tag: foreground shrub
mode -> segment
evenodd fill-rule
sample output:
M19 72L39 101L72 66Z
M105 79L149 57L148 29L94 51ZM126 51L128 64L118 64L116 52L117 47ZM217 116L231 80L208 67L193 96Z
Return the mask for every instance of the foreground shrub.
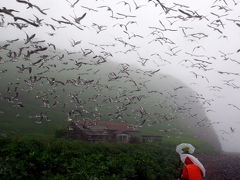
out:
M108 143L90 144L78 141L61 139L45 140L10 139L0 139L0 143L1 147L0 152L0 179L69 179L104 180L122 180L126 179L141 180L139 179L147 180L176 179L177 171L178 158L175 152L175 147L169 147L165 145L157 144L148 144L144 143L136 144L112 144Z

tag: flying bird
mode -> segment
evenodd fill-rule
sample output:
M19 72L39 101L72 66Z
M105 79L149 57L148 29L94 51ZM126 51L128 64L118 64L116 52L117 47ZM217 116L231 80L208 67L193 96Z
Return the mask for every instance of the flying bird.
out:
M80 21L85 17L87 13L84 13L82 16L78 17L77 18L75 14L75 17L72 17L77 24L80 24Z
M26 39L24 44L28 44L36 35L37 34L34 34L30 36L26 33Z
M124 6L128 6L130 13L131 11L131 7L129 3L125 1L121 1L116 4L124 3L123 4Z
M145 5L137 5L137 3L133 0L133 2L135 6L135 10L137 10L141 8L142 7L147 6Z
M70 42L72 46L73 47L74 47L82 42L81 40L79 41L72 40L71 42L70 40Z
M96 10L85 6L81 6L81 7L90 11L99 12Z
M111 13L111 17L113 17L113 9L112 11L111 7L107 6L100 6L96 8L106 8L108 12L109 10Z
M192 52L193 52L197 49L203 48L201 49L205 50L205 48L204 47L199 45L199 46L194 47Z
M28 5L27 9L30 8L35 8L41 13L45 15L47 15L44 11L49 9L42 9L36 5L33 4L27 1L21 0L15 0L20 3L27 4Z
M73 3L69 2L71 1L65 0L70 4L71 8L75 8L73 7L81 0L77 0Z
M233 104L228 104L228 105L233 107L239 110L240 110L240 108L237 106Z

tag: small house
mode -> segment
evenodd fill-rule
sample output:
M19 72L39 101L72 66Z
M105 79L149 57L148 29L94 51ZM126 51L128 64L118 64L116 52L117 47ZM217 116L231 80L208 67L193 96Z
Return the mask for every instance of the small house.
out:
M113 142L129 142L135 137L141 136L140 135L139 130L132 126L126 123L120 122L99 121L76 121L71 123L69 126L69 135L67 135L71 138L78 139L85 141L94 142L104 141Z

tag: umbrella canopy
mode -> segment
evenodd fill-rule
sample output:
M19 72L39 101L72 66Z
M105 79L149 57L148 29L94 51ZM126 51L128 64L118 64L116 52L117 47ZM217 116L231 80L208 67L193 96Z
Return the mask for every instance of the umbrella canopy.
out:
M195 147L190 144L186 143L183 143L179 144L176 148L176 152L179 154L188 153L189 154L193 154L195 150Z

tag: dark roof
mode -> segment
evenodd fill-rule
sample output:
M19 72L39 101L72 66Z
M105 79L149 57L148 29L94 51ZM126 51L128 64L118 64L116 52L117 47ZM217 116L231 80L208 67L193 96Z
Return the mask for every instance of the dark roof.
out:
M101 121L77 121L73 123L79 128L82 129L87 129L104 130L109 130L122 132L127 131L139 131L136 128L126 123L121 122L117 122Z

